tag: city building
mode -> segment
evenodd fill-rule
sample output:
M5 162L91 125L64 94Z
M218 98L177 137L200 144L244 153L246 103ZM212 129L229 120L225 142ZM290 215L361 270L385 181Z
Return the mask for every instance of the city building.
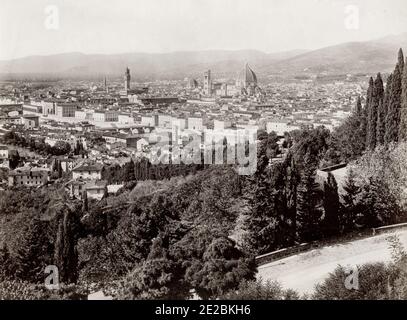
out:
M62 104L57 104L55 107L55 115L61 118L68 117L75 117L75 113L77 110L77 105L75 104L69 103L66 103Z
M103 167L102 165L98 164L82 164L72 170L72 175L74 180L80 179L99 180L101 179L101 174Z
M30 114L26 114L21 117L22 123L26 129L31 129L40 127L39 126L39 116L37 115Z
M55 113L55 107L56 103L54 100L50 99L46 100L42 100L40 104L42 108L42 111L43 115L54 115Z
M300 127L295 125L290 124L290 120L281 119L279 120L271 121L267 122L266 127L267 134L268 133L274 132L279 136L284 136L285 131L286 132L290 132L294 130L300 129Z
M85 186L86 194L87 192L87 197L91 199L101 200L107 193L107 181L103 180L100 180L96 181L92 181L88 182Z
M196 117L188 117L187 121L188 127L188 129L202 131L203 129L203 122L202 118Z
M20 168L9 172L8 181L8 185L11 187L22 186L33 187L33 186L37 187L43 185L47 183L49 179L49 169Z
M68 183L67 183L66 187L70 196L70 197L78 199L83 199L85 192L88 199L101 200L107 193L107 181L103 180L91 181L79 179L80 180L72 180Z
M117 111L111 110L98 110L93 113L93 121L100 122L117 122L118 120L118 115Z
M42 107L41 105L25 104L23 106L23 114L42 114Z

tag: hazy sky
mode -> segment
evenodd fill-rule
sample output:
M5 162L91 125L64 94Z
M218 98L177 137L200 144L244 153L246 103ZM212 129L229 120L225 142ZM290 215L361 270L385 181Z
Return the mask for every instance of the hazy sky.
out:
M270 52L282 51L294 49L313 49L348 41L360 41L378 38L386 35L407 32L407 0L195 0L0 0L0 59L8 59L36 54L50 54L66 52L101 53L144 52L166 52L184 50L227 49L254 49ZM350 13L345 10L350 4L359 8L359 29L350 29L345 26ZM58 10L59 24L55 22L53 11L56 6Z

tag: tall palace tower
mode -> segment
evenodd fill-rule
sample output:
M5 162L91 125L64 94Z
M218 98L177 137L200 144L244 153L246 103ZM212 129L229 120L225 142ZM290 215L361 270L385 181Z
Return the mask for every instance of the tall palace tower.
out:
M204 95L210 96L212 93L212 86L211 71L209 70L204 73L204 88L203 86Z
M123 88L127 91L131 90L130 89L130 79L131 81L130 71L128 67L127 66L124 79L125 81L125 88Z

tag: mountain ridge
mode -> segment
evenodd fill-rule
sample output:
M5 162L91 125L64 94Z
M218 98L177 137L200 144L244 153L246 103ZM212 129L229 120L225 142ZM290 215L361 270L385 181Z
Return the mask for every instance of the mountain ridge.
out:
M156 79L181 79L187 77L200 77L206 69L210 69L219 78L226 78L234 76L243 66L247 61L260 77L264 77L275 74L331 73L335 74L385 72L391 71L394 66L394 57L399 47L407 47L407 32L400 35L393 35L369 41L348 42L313 50L295 50L271 53L266 53L259 50L248 49L244 50L212 50L190 51L177 51L165 53L153 53L137 52L110 54L86 54L79 52L72 52L49 55L37 55L9 60L0 61L0 74L42 74L66 76L79 78L87 76L120 76L127 65L131 70L135 80Z

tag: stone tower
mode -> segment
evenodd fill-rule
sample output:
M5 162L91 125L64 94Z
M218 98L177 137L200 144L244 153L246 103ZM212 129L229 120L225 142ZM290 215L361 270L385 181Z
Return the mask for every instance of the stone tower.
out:
M110 93L109 92L107 84L107 79L105 75L104 80L104 88L106 93Z
M130 71L128 67L126 68L125 77L125 88L123 88L127 91L131 90L130 89L130 79L131 81Z
M211 71L209 70L204 73L204 94L210 96L212 93L212 88Z

